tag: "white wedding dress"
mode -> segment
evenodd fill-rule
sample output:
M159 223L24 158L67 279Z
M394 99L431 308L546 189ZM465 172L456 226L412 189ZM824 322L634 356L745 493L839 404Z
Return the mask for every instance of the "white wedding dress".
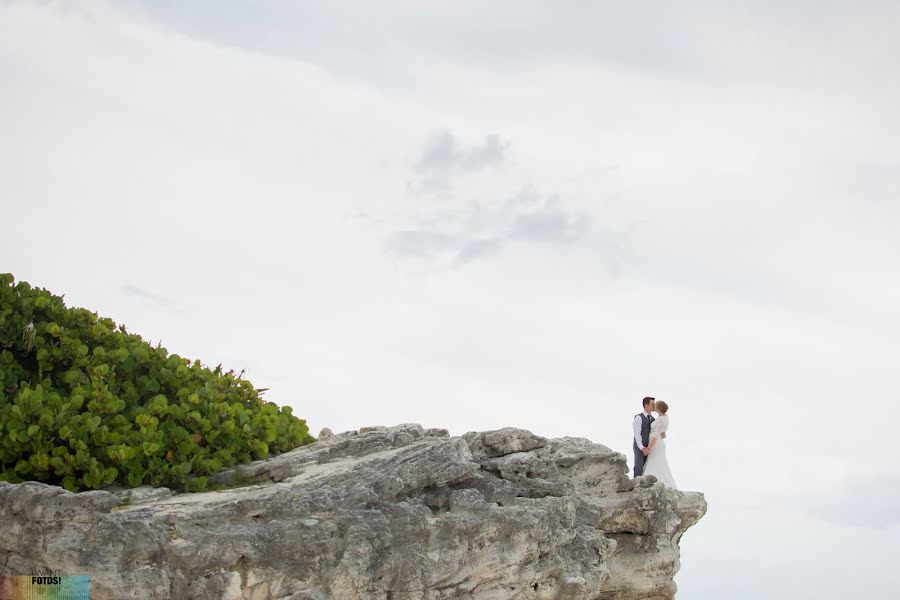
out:
M662 415L651 424L650 435L651 441L656 437L656 442L653 446L645 462L643 475L654 475L658 481L662 483L668 488L673 489L677 489L677 487L669 467L666 455L666 443L665 439L659 438L659 434L665 432L668 428L668 415Z

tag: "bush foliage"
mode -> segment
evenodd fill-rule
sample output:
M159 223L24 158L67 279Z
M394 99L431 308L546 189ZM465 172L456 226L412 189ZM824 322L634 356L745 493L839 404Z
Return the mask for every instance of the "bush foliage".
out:
M287 450L311 441L306 423L291 414L291 408L264 401L251 383L230 371L208 368L148 343L112 320L80 308L66 308L62 298L23 282L16 283L12 274L0 274L0 481L36 480L63 486L72 491L98 488L116 482L132 487L144 484L196 491L206 489L206 477L226 467Z

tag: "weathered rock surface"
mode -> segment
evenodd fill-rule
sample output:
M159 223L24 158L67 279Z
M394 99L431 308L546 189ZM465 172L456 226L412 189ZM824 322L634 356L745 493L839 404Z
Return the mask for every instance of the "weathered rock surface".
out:
M40 483L0 484L0 574L28 574L40 569L91 576L91 600L158 599L407 600L482 599L664 600L674 598L680 538L707 511L703 494L668 490L650 478L628 479L624 456L582 438L545 439L524 430L508 429L449 437L446 430L404 424L396 427L373 427L335 435L287 453L218 474L219 483L255 481L253 485L215 492L175 494L163 488L74 493Z

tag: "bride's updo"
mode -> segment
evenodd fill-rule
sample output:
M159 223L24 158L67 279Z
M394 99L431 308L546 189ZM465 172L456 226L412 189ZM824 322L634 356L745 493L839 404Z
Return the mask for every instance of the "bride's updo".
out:
M668 406L666 402L662 401L656 401L655 405L656 411L660 413L661 414L667 414L668 408Z

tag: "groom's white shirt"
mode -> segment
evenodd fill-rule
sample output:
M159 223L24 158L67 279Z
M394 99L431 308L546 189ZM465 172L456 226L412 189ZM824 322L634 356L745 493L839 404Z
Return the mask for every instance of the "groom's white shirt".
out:
M638 448L643 449L645 447L642 441L641 432L642 420L640 414L635 416L633 424L634 438ZM650 413L643 411L643 415L647 417L651 417Z

